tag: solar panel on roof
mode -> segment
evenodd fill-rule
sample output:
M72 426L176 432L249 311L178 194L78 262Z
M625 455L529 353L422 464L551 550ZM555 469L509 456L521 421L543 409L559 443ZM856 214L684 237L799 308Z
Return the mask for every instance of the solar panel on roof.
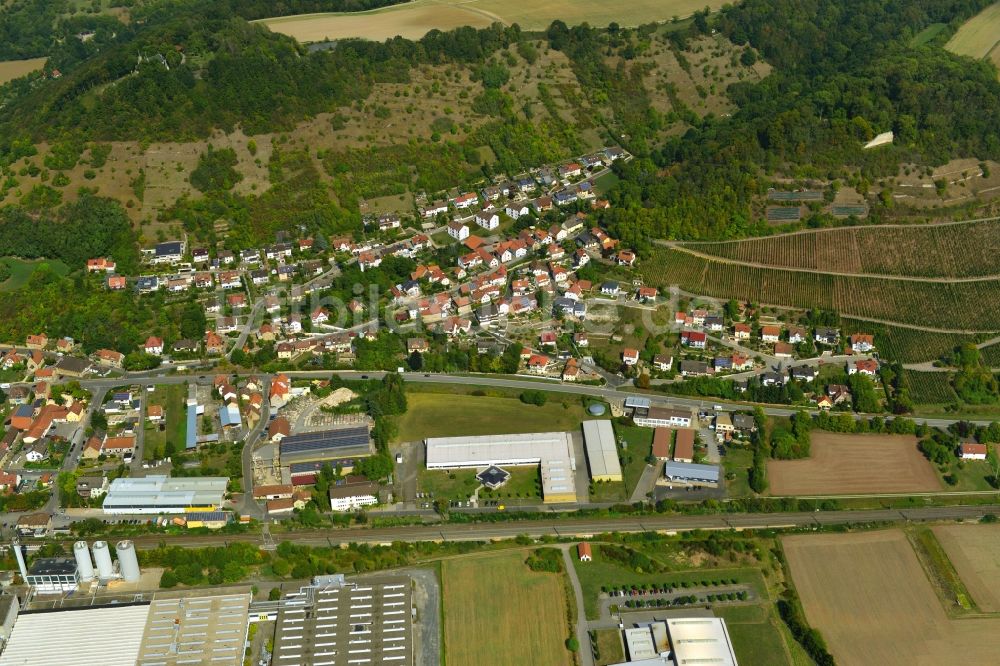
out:
M349 448L368 445L369 441L369 432L367 426L356 427L299 434L283 438L280 443L280 451L282 455L296 453L316 451L328 449Z

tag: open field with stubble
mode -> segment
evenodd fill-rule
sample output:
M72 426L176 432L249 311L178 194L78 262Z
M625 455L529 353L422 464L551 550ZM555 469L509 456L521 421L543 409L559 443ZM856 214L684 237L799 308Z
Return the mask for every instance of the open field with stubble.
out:
M987 8L963 24L947 43L945 47L948 51L978 59L983 58L992 53L1000 42L1000 3L996 3Z
M525 664L569 665L573 660L563 643L569 635L565 590L562 574L531 572L523 561L527 553L519 551L481 557L475 556L443 561L442 566L444 617L444 643L447 647L446 658L449 666L521 666Z
M0 61L0 85L4 84L10 81L42 68L47 60L46 56L32 59L8 61Z
M979 609L986 612L1000 612L1000 525L992 524L981 524L977 525L943 525L934 527L933 531L972 597Z
M367 12L313 14L265 19L260 21L274 31L289 35L303 42L322 41L328 39L361 38L381 41L398 35L417 40L433 29L445 31L462 26L485 27L496 21L509 25L516 23L526 30L544 30L557 18L572 26L586 21L593 26L606 26L614 21L624 26L633 26L687 16L706 7L717 9L725 3L715 0L621 0L611 3L598 0L554 0L545 4L528 0L417 0Z
M879 664L883 666L906 666L940 664L993 664L1000 649L1000 619L951 619L947 616L905 534L901 529L860 533L789 536L781 539L791 574L810 625L820 631L837 663L845 666Z
M771 493L775 495L808 495L913 492L941 490L941 484L932 466L917 449L917 439L911 436L842 434L817 431L812 432L811 457L798 460L770 460L767 465Z

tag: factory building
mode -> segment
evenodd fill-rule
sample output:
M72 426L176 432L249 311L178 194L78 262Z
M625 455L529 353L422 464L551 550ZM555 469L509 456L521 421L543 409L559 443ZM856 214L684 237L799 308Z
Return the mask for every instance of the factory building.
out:
M614 431L610 420L590 420L583 422L583 430L585 449L590 471L591 478L595 481L622 481L623 479L616 443Z
M413 662L413 639L411 593L411 578L401 575L386 575L350 582L341 575L316 577L311 585L286 597L278 613L271 666L376 666L410 666Z
M350 461L352 465L355 459L372 455L373 448L368 425L364 424L313 432L302 433L283 437L278 445L281 464L289 466L300 463L313 462L330 462L333 466L342 461Z
M79 578L76 561L72 558L38 558L32 564L25 577L25 582L29 585L35 587L38 592L71 592L77 590L79 583Z
M631 396L624 401L625 412L629 414L637 426L646 427L661 427L684 428L691 427L693 421L691 408L676 408L652 406L650 398Z
M699 664L711 664L715 666L738 666L724 619L713 617L678 617L636 624L623 630L623 636L627 661L611 666L681 666Z
M673 461L668 461L664 467L664 474L667 480L673 482L685 485L695 485L716 487L719 482L719 469L718 465L698 464Z
M172 478L161 475L154 475L141 478L120 478L113 481L103 503L104 514L149 514L215 511L221 510L228 483L228 477L206 477Z
M233 665L242 663L249 622L250 590L241 587L230 590L210 592L161 592L154 595L152 602L129 603L23 612L17 615L4 650L0 654L0 666L168 666L222 664Z
M577 501L575 481L576 463L571 434L563 432L432 438L425 439L427 469L457 469L539 465L544 503L573 503Z

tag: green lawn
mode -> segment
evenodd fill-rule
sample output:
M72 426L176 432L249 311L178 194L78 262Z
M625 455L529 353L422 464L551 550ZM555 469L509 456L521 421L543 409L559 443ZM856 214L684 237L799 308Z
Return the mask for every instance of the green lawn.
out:
M396 442L418 441L430 437L564 431L576 430L587 416L581 402L573 398L550 395L548 402L542 406L526 405L516 398L431 393L407 392L408 411L398 419L399 430Z
M46 265L58 275L63 276L69 272L69 268L63 261L46 259L36 260L24 260L12 257L2 257L0 262L10 268L11 274L7 280L0 283L0 291L14 291L26 284L33 272L40 267Z
M626 448L622 449L619 443L619 452L620 458L624 458L623 473L626 490L630 494L637 484L647 464L646 457L650 455L654 430L650 428L631 426L615 426L616 436L619 440L624 439L627 444Z
M752 452L749 448L727 447L726 454L722 459L727 476L730 472L736 475L734 479L726 479L726 489L728 497L746 497L752 494L749 484L748 475L753 456Z
M934 465L935 469L942 478L942 484L945 489L956 491L977 491L994 489L986 479L992 475L992 470L989 461L969 460L963 460L957 459L942 472L940 466ZM952 475L958 480L954 486L944 482L944 475Z
M613 172L609 171L594 180L594 187L596 194L603 196L613 187L618 183L619 177Z
M432 493L435 499L466 501L480 484L475 477L477 470L468 469L450 471L440 470L423 470L419 472L418 479L419 491ZM484 489L480 494L481 499L536 499L541 498L539 470L537 466L505 468L512 476L505 485L493 492Z
M616 629L604 629L595 632L595 643L598 649L599 656L596 660L597 666L605 666L620 663L624 661L624 650L622 642L621 632Z
M725 619L734 650L741 665L752 666L767 666L792 663L789 657L782 634L778 625L779 620L765 607L761 605L721 607L714 611L716 615Z
M158 385L153 393L147 393L147 400L146 405L159 404L164 408L164 413L166 426L164 431L160 431L159 427L151 427L147 422L146 427L143 457L147 460L162 457L165 453L165 448L168 441L173 443L175 451L183 452L185 447L186 431L186 410L187 384Z

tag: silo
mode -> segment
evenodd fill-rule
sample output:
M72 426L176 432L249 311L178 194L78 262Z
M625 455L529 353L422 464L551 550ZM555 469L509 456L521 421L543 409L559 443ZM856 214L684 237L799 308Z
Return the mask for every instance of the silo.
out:
M78 569L79 579L84 582L92 581L94 578L94 568L87 543L81 540L74 543L74 554Z
M98 576L100 580L105 581L112 579L114 575L112 560L108 544L104 541L95 541L92 548Z
M135 582L139 581L141 574L137 559L136 551L132 542L128 540L124 540L117 543L116 549L118 557L120 574L125 581L130 582Z

